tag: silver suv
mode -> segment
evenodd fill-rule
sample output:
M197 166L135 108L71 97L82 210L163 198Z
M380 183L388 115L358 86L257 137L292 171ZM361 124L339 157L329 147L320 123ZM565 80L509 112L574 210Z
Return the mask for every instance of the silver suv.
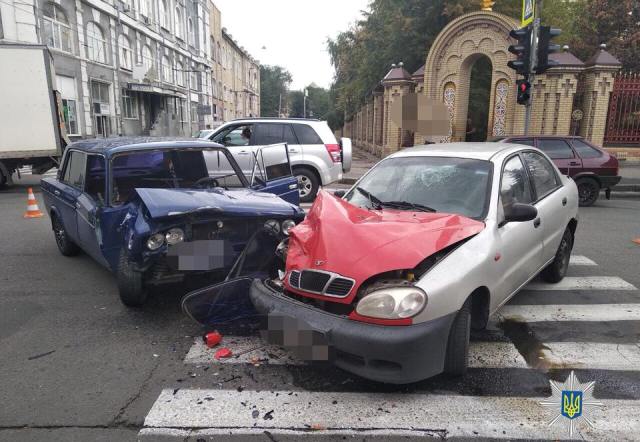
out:
M338 141L325 121L309 119L249 118L236 120L226 123L214 131L208 139L226 146L233 155L245 174L250 175L253 167L253 154L262 146L283 142L287 143L293 173L298 179L301 203L313 201L320 187L342 179L342 175L350 170L352 157L351 140L345 137Z

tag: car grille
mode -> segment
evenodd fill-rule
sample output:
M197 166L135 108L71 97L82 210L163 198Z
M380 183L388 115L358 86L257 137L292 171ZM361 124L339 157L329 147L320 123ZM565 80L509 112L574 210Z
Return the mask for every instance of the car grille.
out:
M304 271L292 270L289 275L289 283L292 287L315 294L323 294L328 296L341 297L347 296L356 282L351 279L345 278L337 274L330 272L310 270L302 270Z

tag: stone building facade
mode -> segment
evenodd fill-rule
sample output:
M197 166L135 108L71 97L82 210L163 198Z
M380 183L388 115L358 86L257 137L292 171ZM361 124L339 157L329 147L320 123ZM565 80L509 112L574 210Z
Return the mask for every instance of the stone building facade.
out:
M224 114L217 108L218 88L214 86L214 50L210 21L214 7L210 0L9 0L0 3L0 42L34 43L47 45L53 55L56 74L56 86L63 100L65 122L71 139L120 135L189 136L201 129L213 127Z
M384 156L401 148L427 142L465 141L466 135L472 65L485 56L491 64L491 76L487 120L488 137L523 134L525 107L516 104L516 73L506 63L514 57L506 49L513 43L508 32L520 26L516 20L498 13L483 10L467 14L449 23L437 37L430 49L424 65L411 75L401 63L393 66L370 96L365 104L343 128L343 134L352 138L355 144L380 156ZM561 135L579 134L601 146L604 136L609 97L613 84L613 76L620 66L618 61L602 47L595 50L594 56L585 63L567 51L550 56L558 63L544 74L535 76L530 134ZM394 101L409 93L418 93L443 102L447 108L450 125L449 132L436 138L414 133L397 126L389 117L389 108Z

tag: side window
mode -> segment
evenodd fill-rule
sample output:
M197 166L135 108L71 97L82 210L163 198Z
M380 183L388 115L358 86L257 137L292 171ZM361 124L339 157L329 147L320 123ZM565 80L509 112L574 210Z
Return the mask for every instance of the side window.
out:
M546 139L542 138L538 140L538 147L547 154L550 158L555 159L566 159L575 157L573 151L566 141L559 139Z
M324 144L314 129L310 126L306 124L294 124L293 127L296 136L300 144L306 145L311 144Z
M538 199L542 198L560 186L560 182L552 165L540 154L533 152L525 152L523 155L525 162L532 178L533 183Z
M84 185L85 175L85 163L86 157L83 152L71 151L69 154L69 158L65 167L65 171L63 181L67 184L82 190Z
M286 124L288 125L284 125L284 141L289 145L294 145L299 144L291 126L291 125Z
M510 143L525 145L531 146L535 146L535 143L533 139L531 138L528 138L524 139L515 139L510 141Z
M501 183L501 189L502 205L506 208L515 203L531 204L533 200L529 179L519 156L514 156L507 161L502 172Z
M601 157L602 153L598 150L579 139L573 139L571 142L578 155L582 158L594 158Z
M87 159L85 192L94 199L97 203L104 205L105 179L105 159L100 155L89 155Z
M222 131L214 137L212 141L216 142L228 147L231 146L246 146L256 143L252 143L253 132L252 125L240 125L238 126L234 126Z
M280 124L259 124L256 128L256 140L255 144L260 146L278 143L282 143L284 140L284 129L286 125Z

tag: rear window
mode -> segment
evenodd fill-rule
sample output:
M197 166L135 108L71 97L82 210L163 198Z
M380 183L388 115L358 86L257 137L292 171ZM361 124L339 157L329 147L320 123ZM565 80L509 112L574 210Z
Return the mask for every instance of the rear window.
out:
M313 128L308 125L304 124L294 124L293 126L295 134L300 144L323 144L321 139Z
M531 146L535 146L534 140L530 138L525 138L527 139L516 139L509 141L511 143L525 145Z
M293 144L299 144L290 125L288 124L260 124L256 126L255 135L255 140L254 145L267 145L285 142L290 145Z
M550 158L555 159L559 159L574 158L574 154L573 151L566 141L559 139L538 139L538 147L547 154Z
M602 156L602 153L598 150L584 142L578 139L572 140L572 144L578 155L582 158L596 158Z

